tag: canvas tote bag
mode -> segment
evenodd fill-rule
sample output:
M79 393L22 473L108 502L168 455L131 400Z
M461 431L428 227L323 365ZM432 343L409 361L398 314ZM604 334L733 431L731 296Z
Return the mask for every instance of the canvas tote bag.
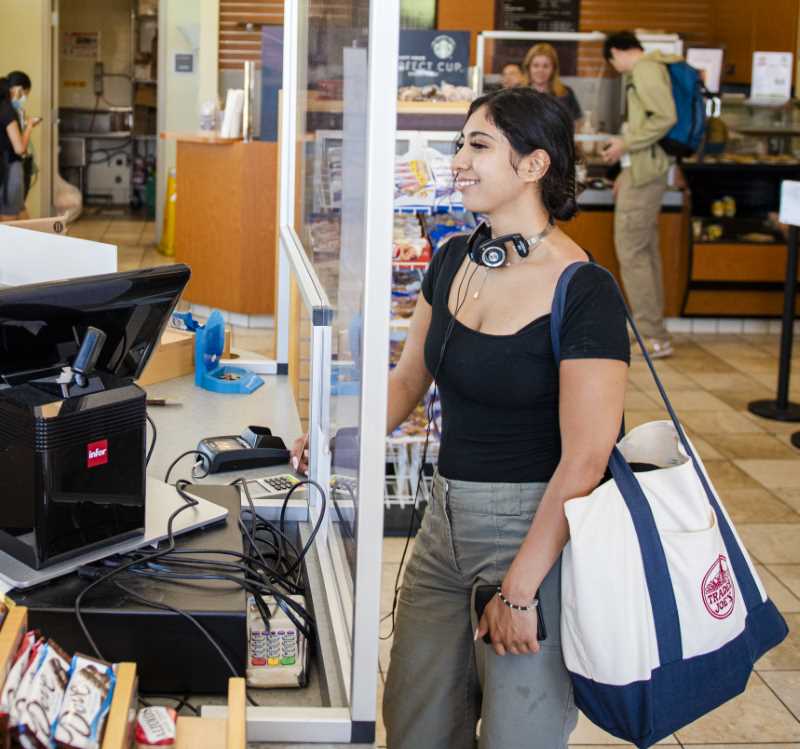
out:
M788 627L768 596L693 446L685 434L627 310L628 317L671 419L645 423L622 437L611 454L609 468L613 478L601 484L590 494L564 503L571 537L563 552L561 636L564 660L573 682L576 704L592 721L611 734L645 748L744 691L755 660L786 638ZM569 281L584 263L570 264L559 280L553 300L551 330L555 360L560 361L559 335ZM657 469L634 473L629 464L649 464Z

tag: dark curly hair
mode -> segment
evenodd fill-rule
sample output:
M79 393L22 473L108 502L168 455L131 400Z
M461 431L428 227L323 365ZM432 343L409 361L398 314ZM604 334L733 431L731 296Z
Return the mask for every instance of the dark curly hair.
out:
M530 88L513 88L491 92L474 100L469 108L467 119L481 107L486 107L488 118L506 137L516 155L522 158L539 149L544 150L550 156L550 167L540 182L542 200L550 215L557 220L566 221L574 217L578 209L576 197L576 180L575 173L577 156L574 138L574 122L567 111L556 98L549 94L538 92ZM518 160L513 165L516 171Z

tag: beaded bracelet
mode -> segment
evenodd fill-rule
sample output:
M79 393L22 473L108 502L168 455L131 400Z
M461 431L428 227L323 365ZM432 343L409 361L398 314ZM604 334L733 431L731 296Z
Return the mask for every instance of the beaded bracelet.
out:
M496 594L504 605L513 610L523 612L534 610L538 607L538 599L534 597L531 603L527 605L517 605L508 600L503 594L500 587L498 586Z

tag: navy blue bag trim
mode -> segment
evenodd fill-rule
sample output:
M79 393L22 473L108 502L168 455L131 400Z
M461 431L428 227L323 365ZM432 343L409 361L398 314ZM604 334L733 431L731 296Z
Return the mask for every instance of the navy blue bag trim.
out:
M576 674L571 674L576 706L607 732L643 748L650 746L725 703L745 690L754 662L764 653L781 642L789 632L785 623L772 602L768 600L747 616L745 627L741 634L716 651L659 667L652 672L650 680L615 686L599 683Z

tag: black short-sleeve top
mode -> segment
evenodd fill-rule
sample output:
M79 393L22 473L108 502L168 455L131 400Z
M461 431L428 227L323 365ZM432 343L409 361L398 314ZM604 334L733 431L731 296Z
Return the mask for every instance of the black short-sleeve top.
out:
M7 129L8 125L14 122L18 122L17 115L13 107L8 100L0 101L0 160L4 159L8 163L21 159L15 152L8 136Z
M574 121L583 118L582 110L574 91L568 86L564 86L565 90L564 95L556 97L560 103L564 106Z
M545 482L551 478L560 460L561 446L558 413L558 371L552 350L549 313L532 321L512 335L492 335L475 331L452 319L448 304L450 289L455 278L467 252L467 237L455 237L445 244L434 257L422 283L423 296L432 307L432 317L425 344L425 366L436 378L442 405L442 429L438 468L443 477L458 480L489 482ZM602 358L630 362L630 350L623 303L613 278L600 267L589 262L575 273L568 287L561 337L561 359ZM440 352L452 320L452 331L440 366Z

